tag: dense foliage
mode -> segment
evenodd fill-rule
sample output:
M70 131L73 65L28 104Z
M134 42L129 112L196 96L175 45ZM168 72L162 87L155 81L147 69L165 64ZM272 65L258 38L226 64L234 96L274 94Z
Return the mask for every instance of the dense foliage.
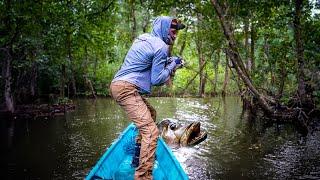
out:
M188 27L180 33L171 54L183 56L187 63L186 68L177 72L172 86L154 88L154 95L200 95L235 94L242 90L244 85L232 68L232 64L226 56L226 49L228 45L211 1L176 1L172 0L160 2L151 0L143 1L127 0L129 1L95 0L74 1L70 0L58 1L28 1L6 0L0 2L0 54L2 71L1 80L1 102L5 102L8 81L11 88L10 92L16 104L33 102L43 96L71 97L77 95L108 95L108 89L113 76L120 66L133 39L141 33L150 31L152 20L159 15L175 16L182 20ZM298 63L296 55L296 50L294 26L294 2L282 1L252 0L246 1L228 0L228 20L232 23L240 54L256 87L266 94L278 95L281 101L289 101L289 97L297 91L298 85ZM319 5L312 1L308 2L304 1L301 16L302 39L304 51L304 72L307 91L313 96L319 106L320 92L320 26Z

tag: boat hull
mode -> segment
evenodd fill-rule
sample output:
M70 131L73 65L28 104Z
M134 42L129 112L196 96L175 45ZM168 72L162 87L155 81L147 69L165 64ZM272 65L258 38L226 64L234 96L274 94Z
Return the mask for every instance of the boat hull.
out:
M135 138L138 132L138 131L134 124L130 124L123 133L119 137L108 149L102 156L93 168L85 179L87 180L100 179L110 179L119 180L123 179L127 180L134 179L134 175L135 169L131 165L132 158L134 154L134 150ZM172 152L165 143L161 137L158 140L156 152L156 159L154 164L153 173L153 179L156 180L174 179L179 180L184 180L188 179L188 177L177 160Z

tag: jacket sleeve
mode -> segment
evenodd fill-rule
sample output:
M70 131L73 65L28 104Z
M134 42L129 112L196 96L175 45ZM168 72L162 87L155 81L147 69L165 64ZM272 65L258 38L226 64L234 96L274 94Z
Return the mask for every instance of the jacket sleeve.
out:
M169 77L176 65L177 64L173 61L169 64L166 65L167 60L167 56L166 49L163 48L156 51L152 62L151 75L151 84L157 86L155 85L160 85L164 83Z

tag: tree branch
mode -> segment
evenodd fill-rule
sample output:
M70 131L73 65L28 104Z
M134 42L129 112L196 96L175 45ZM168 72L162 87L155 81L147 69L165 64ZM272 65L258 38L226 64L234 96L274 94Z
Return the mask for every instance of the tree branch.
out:
M85 15L85 17L90 19L103 13L109 9L114 2L114 0L110 0L112 1L108 3L110 4L107 4L100 10L96 12L90 13Z

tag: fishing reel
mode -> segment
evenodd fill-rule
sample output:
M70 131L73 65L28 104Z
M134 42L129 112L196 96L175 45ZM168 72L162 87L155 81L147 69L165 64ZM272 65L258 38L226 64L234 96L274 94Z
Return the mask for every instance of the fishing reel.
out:
M172 56L170 57L169 57L167 61L168 63L166 64L170 64L172 61L181 62L179 63L178 63L176 67L175 68L175 69L179 69L184 67L185 66L185 62L183 58L178 56Z

